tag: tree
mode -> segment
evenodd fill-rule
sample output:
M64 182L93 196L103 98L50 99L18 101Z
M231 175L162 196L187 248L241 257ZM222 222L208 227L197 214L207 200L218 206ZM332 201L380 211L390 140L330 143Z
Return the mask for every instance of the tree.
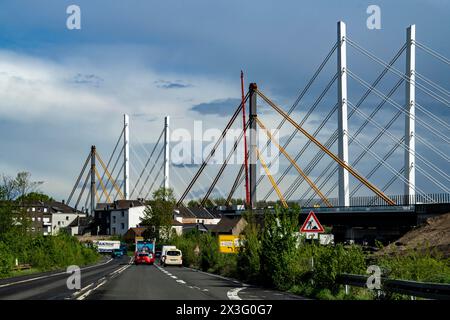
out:
M14 181L15 187L15 189L17 193L17 197L22 197L22 198L26 195L31 192L35 192L39 186L43 184L43 181L31 181L31 173L27 172L19 172L16 177Z
M296 233L298 230L298 216L300 212L299 207L291 208L283 208L277 205L273 213L268 211L264 215L264 227L262 241L262 249L261 264L262 274L267 275L265 279L269 285L273 285L279 289L284 289L288 288L296 282L296 274L291 271L295 269L296 257L296 251L298 238Z
M4 200L9 201L13 200L15 197L15 186L14 179L9 176L2 174L1 184L0 189L0 200Z
M261 229L256 220L255 215L252 211L244 213L244 217L247 223L243 231L244 243L240 250L239 249L237 264L240 277L245 280L251 282L258 282L260 278L260 267L261 245Z
M22 198L29 193L38 191L38 187L43 184L43 181L31 181L31 173L27 172L19 172L14 179L9 176L3 174L0 189L0 200L5 200L9 201L17 199Z
M47 195L43 193L39 192L30 192L23 196L18 197L17 200L18 201L22 203L33 202L39 201L42 202L50 202L54 201L54 199Z
M154 192L152 200L148 201L146 208L144 212L144 216L141 220L141 225L149 227L144 231L143 236L147 239L154 239L158 242L162 240L167 240L171 237L171 233L173 216L173 212L175 208L176 202L172 189L166 189L163 187Z

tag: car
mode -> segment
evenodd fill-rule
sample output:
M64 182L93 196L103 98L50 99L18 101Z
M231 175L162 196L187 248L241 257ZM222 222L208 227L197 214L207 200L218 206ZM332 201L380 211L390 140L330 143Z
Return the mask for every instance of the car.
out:
M150 265L154 264L155 258L153 254L154 253L140 252L135 253L134 262L136 265L141 264L146 264Z
M162 257L163 261L163 266L173 265L182 266L182 254L181 250L177 249L171 249L165 252L167 253Z
M114 249L112 252L111 256L113 257L111 258L116 258L121 257L125 254L124 253L122 249Z

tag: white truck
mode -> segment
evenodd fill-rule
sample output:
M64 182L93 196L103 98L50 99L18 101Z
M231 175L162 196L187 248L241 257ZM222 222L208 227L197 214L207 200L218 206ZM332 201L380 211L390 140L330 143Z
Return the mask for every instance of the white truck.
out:
M120 249L120 241L108 240L94 240L93 243L99 253L111 253L116 249Z

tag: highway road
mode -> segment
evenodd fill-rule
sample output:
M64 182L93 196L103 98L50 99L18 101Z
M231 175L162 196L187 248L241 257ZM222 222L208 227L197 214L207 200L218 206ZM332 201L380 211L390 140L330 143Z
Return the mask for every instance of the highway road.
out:
M64 271L27 276L0 280L0 299L7 299L20 300L24 299L41 300L62 300L66 299L89 300L290 300L294 299L299 300L304 298L286 293L242 284L238 281L183 267L162 267L157 264L152 266L131 264L128 256L118 259L112 259L95 266L88 267L81 270L81 290L68 290L66 283L68 276Z

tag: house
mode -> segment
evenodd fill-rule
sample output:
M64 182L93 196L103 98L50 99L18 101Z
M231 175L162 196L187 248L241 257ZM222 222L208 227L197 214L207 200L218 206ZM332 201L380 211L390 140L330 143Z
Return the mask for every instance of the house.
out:
M221 218L221 214L218 210L199 207L192 208L184 207L179 207L174 210L174 220L182 224L197 224L195 223L208 224L213 225L219 223Z
M209 231L214 235L232 235L237 236L241 234L247 224L246 220L240 215L235 215L231 216L227 215L224 215L218 224L210 226Z
M146 227L132 227L134 228L129 228L127 232L125 233L123 237L124 241L125 241L129 243L134 243L136 242L136 238L142 237L143 236L143 232L148 228Z
M90 235L91 231L91 227L90 224L91 220L89 217L85 217L79 216L69 224L66 228L66 229L70 235L84 235L89 233Z
M63 202L51 201L50 202L34 201L20 204L20 207L25 209L29 220L31 222L28 231L32 233L40 233L44 235L56 235L63 229L67 227L75 220L80 217L86 217L86 213L77 210L69 206Z
M139 227L141 220L144 216L144 212L146 207L143 200L118 200L111 203L98 203L94 215L94 228L93 233L97 235L124 235L130 228Z

